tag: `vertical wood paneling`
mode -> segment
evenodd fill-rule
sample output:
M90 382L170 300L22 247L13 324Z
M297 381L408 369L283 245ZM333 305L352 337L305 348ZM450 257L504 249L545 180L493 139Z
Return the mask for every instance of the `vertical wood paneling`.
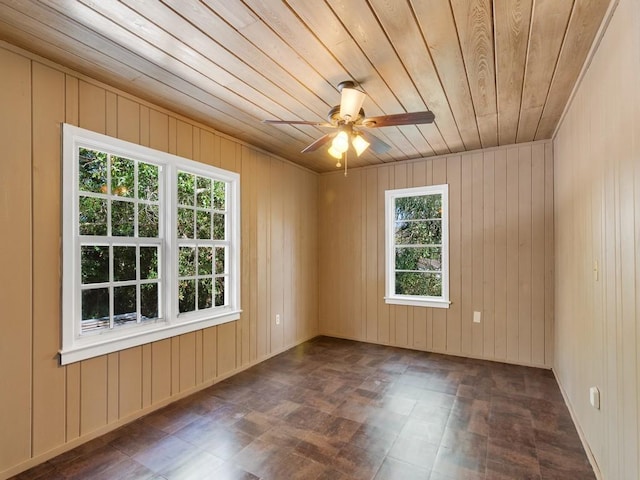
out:
M142 347L136 347L119 352L119 373L118 377L119 385L119 417L123 418L128 416L142 408L142 389L143 385L142 376Z
M205 382L213 380L217 375L217 327L213 327L203 330L203 379Z
M183 391L188 390L194 387L196 383L196 332L190 332L179 337L179 391Z
M640 194L638 126L640 122L640 94L637 88L637 79L640 74L640 39L637 28L640 17L640 3L627 0L620 0L591 63L583 78L554 141L554 161L544 166L554 168L555 190L545 204L554 204L556 248L553 266L557 280L553 297L547 300L545 291L545 308L555 308L555 337L554 362L556 373L581 432L595 458L603 479L635 480L640 473L639 459L640 403L639 323L640 273L639 251L640 239ZM593 409L587 400L590 386L598 386L602 401L600 410ZM552 265L545 265L545 276L552 270Z
M506 350L506 360L515 361L519 360L518 348L519 344L518 335L519 320L518 316L519 310L518 302L519 298L519 261L518 257L519 249L518 189L519 183L519 161L517 148L507 148L506 171L506 261L507 268L506 275Z
M391 321L392 325L391 330L393 333L391 340L393 344L405 347L409 345L407 335L408 337L408 311L409 307L401 305L391 305L390 309L392 313ZM399 164L394 166L394 189L406 188L408 186L407 175L407 164Z
M236 337L235 339L236 331L235 322L230 322L217 326L217 345L216 349L217 353L217 358L216 362L218 375L221 376L232 372L236 367Z
M480 324L472 322L474 310L483 313L484 277L484 264L486 260L484 256L485 239L484 232L487 227L484 223L484 193L483 189L484 183L484 154L480 152L472 156L472 218L471 223L472 239L471 250L472 258L471 275L472 279L471 290L471 312L467 312L471 321L472 338L471 353L476 356L481 356L483 352L483 329L484 323L482 317Z
M461 336L460 341L462 353L468 354L472 353L472 332L473 326L472 322L473 296L473 252L474 248L473 227L473 156L463 156L461 168L461 189L459 194L461 201L461 209L459 218L453 219L459 223L461 231L461 241L460 245L467 248L461 248L460 259L460 267L461 287L459 301L461 308Z
M12 236L3 236L2 261L4 279L0 297L6 317L14 320L3 326L0 351L4 389L0 389L0 424L0 479L67 449L68 442L116 427L124 419L134 418L186 392L209 384L271 354L317 334L318 293L317 288L317 175L256 151L182 117L178 117L86 78L80 80L74 75L0 47L1 90L0 134L4 151L0 215L3 227L12 231ZM62 121L242 173L242 231L248 241L243 241L242 268L251 273L243 282L243 313L242 320L65 366L59 366L57 353L60 346L60 142ZM267 319L272 305L285 315L288 336L272 335L279 343L271 345ZM272 215L272 205L278 203L277 215ZM246 156L248 168L242 168Z
M379 265L377 252L379 251L378 246L379 238L377 232L379 231L378 224L379 220L378 207L378 199L379 195L377 186L378 182L378 169L367 169L364 173L365 177L366 203L365 225L366 237L365 249L368 254L363 256L366 260L366 308L365 315L367 324L365 340L375 342L378 338L378 279L380 278L378 272Z
M379 334L378 341L384 344L389 343L389 306L384 302L385 290L385 235L384 212L385 205L384 192L386 190L392 188L389 179L390 167L381 167L377 169L378 175L378 200L377 204L378 218L377 230L376 232L378 241L377 244L378 276L377 280L378 290L378 330ZM320 330L322 331L324 325L320 324ZM320 229L326 228L323 224Z
M507 348L507 269L507 220L507 166L506 162L507 158L505 149L495 150L494 157L495 164L494 173L494 200L495 204L494 217L495 231L494 229L495 255L494 259L495 267L495 279L493 297L495 309L494 332L494 354L496 359L505 359ZM545 209L545 220L553 223L553 213ZM552 277L545 279L545 285L552 282ZM548 319L548 311L545 311L545 319Z
M441 351L446 351L448 343L448 335L446 321L446 312L442 309L433 309L433 349ZM441 157L433 160L432 162L432 181L434 185L442 184L446 183L447 169L446 158Z
M81 394L80 411L80 429L81 435L89 433L107 424L107 404L108 380L107 357L103 356L90 359L81 362L80 375L80 390Z
M119 417L119 406L120 380L125 380L120 378L120 368L119 366L120 352L115 352L107 355L107 424L116 421Z
M546 252L545 235L545 145L537 144L532 147L531 192L531 244L541 247L531 249L531 342L532 362L538 364L544 364L545 348L545 325L537 323L533 319L544 317L545 295L545 256Z
M553 175L546 170L552 165L550 142L508 147L351 171L346 179L338 173L321 175L319 196L323 201L319 218L321 271L320 282L321 305L320 332L384 344L550 367L547 362L552 336L552 308L547 305L546 292L553 287L553 269L548 267L548 256L552 254L553 233L545 227L552 222L553 195L546 190L552 186ZM450 309L388 305L384 303L384 191L388 189L444 183L449 184ZM360 315L366 315L366 330L359 331ZM473 323L473 311L481 311L481 324ZM335 282L336 278L349 278L345 284ZM367 297L361 302L358 297L359 291ZM354 238L360 251L353 251ZM361 314L358 309L361 304L365 307ZM533 297L539 304L533 307Z
M270 352L278 351L284 346L284 333L283 322L287 320L283 316L284 290L284 253L283 249L284 235L284 195L285 185L283 179L284 168L281 162L271 159L269 182L272 190L270 208L271 219L270 224L270 248L269 252L270 264L270 307L268 320L270 329ZM276 325L276 315L280 315L280 322Z
M495 170L495 151L484 153L483 164L483 276L482 314L481 325L483 336L483 345L481 350L483 355L491 358L495 358L495 339L496 335L495 322L495 311L496 281L495 272L496 268L495 247ZM544 208L539 211L544 216ZM544 344L540 350L544 353ZM545 287L542 279L541 288ZM544 364L543 360L536 363ZM535 318L545 318L541 315ZM543 328L545 323L540 322Z
M48 240L60 237L60 210L57 204L59 199L61 134L60 129L49 128L51 124L61 124L65 119L65 77L63 73L34 62L32 67L33 135L40 140L33 145L33 308L33 455L37 455L65 442L65 369L58 368L57 358L49 353L57 350L61 344L59 324L50 321L52 311L60 311L60 294L57 284L59 278L60 264L59 245Z
M109 399L111 399L111 413L116 409L115 404L117 400L117 381L113 380L118 377L114 374L110 385L109 380L108 355L81 362L80 371L80 434L83 435L91 432L107 424L109 417ZM80 81L79 96L79 126L100 133L106 133L107 121L106 92L104 88L91 84L86 81ZM107 396L111 385L112 397Z
M532 216L531 209L531 169L532 155L531 148L524 147L519 150L518 191L518 272L519 276L518 281L518 355L519 361L531 363L531 335L532 331L531 312L531 273L532 269L531 220Z
M0 305L2 305L3 331L0 337L0 372L4 387L0 391L0 421L3 431L0 437L0 471L26 460L31 456L31 429L32 319L32 253L30 249L32 240L31 217L32 202L31 171L31 64L29 60L11 52L0 50L0 63L3 73L0 77L0 143L3 147L2 162L2 174L0 178L0 224L4 233L0 236L0 286Z
M65 432L66 436L66 441L70 441L76 438L80 435L80 363L78 362L67 366L65 370L66 378L66 428ZM65 121L73 125L79 125L79 83L78 79L70 75L65 75Z
M462 204L467 195L463 195L462 180L463 169L461 156L452 156L447 158L447 181L449 188L449 261L450 268L449 283L450 298L462 299L462 282L463 276L462 263L463 249L461 248L463 227L462 222L463 210L466 206ZM447 338L449 339L447 348L450 353L462 353L462 316L463 306L461 301L453 301L446 313L447 317ZM428 310L431 315L431 309L420 309L420 311Z

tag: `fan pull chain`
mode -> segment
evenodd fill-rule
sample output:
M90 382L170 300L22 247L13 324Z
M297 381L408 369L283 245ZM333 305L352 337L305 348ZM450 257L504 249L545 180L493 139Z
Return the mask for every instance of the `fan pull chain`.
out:
M348 159L347 152L349 151L345 151L344 156L344 176L347 177L347 167Z

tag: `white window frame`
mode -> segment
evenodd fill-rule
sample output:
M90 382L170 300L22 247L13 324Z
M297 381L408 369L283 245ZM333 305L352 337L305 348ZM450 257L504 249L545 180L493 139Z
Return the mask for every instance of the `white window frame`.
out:
M385 190L385 303L390 304L443 308L449 308L449 272L448 197L448 184L444 184L391 190ZM395 251L396 247L395 238L395 203L398 198L421 196L440 194L442 198L442 288L442 296L399 295L395 293Z
M240 178L239 174L80 128L63 123L62 246L62 347L59 353L61 364L67 364L236 320L240 317ZM81 297L80 238L78 226L79 191L78 180L78 155L81 147L157 165L162 172L159 178L160 215L159 238L149 241L137 238L129 243L160 244L159 263L160 288L159 319L113 329L90 335L81 335ZM226 182L226 262L229 278L225 292L225 306L178 314L178 282L177 227L177 170ZM110 237L117 243L130 237Z

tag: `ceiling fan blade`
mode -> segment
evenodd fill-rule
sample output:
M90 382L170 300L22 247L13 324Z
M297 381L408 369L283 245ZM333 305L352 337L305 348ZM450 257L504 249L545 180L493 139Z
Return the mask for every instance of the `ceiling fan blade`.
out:
M283 125L281 124L290 125L297 125L295 124L304 125L309 125L325 127L335 127L332 124L325 122L293 120L263 120L262 123L272 124L277 125Z
M306 153L313 152L327 143L336 135L336 133L332 133L330 134L326 134L318 139L301 151L301 153Z
M392 148L389 145L375 136L367 132L362 130L358 130L358 133L362 135L366 141L370 144L370 148L377 154L383 154L389 151Z
M422 124L432 123L436 116L430 111L423 111L421 112L414 112L380 116L367 118L362 121L362 126L373 128L391 126Z

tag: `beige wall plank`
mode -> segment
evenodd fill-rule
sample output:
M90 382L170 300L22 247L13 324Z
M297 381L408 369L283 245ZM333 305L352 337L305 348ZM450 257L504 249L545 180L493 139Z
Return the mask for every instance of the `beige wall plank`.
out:
M518 329L519 323L518 317L519 311L519 266L518 262L519 246L518 232L519 228L518 214L519 208L518 194L519 178L519 161L517 148L511 148L507 150L506 169L506 265L507 300L506 311L506 359L516 362L519 358L518 348L519 344L518 337L519 333Z
M494 157L495 164L494 175L494 190L495 212L494 216L495 230L494 240L495 244L495 284L494 288L495 328L494 339L495 359L505 359L507 351L507 246L507 157L505 149L495 150ZM553 214L546 210L545 221L553 222Z
M495 250L495 223L494 219L495 209L495 151L484 153L483 160L483 250L482 254L483 262L483 274L482 311L481 326L483 333L482 355L491 358L495 358L495 338L496 334L495 323L495 308L494 304L496 295L495 288L496 283L495 272L496 267ZM544 365L544 359L538 363ZM540 212L544 215L544 209ZM541 323L544 324L544 318Z
M433 309L433 348L437 351L446 351L448 343L446 319L446 310L439 308ZM432 180L435 185L447 183L447 167L446 158L440 157L432 160L433 175Z
M544 205L545 211L544 219L545 241L544 252L545 250L545 268L544 277L545 291L544 296L545 302L544 306L545 324L545 364L550 365L554 365L554 349L552 348L554 344L554 285L555 281L554 266L554 223L553 219L554 197L554 180L553 173L554 169L553 148L553 144L545 144L545 189L544 193L545 199Z
M389 306L384 302L385 290L385 236L384 213L385 204L384 191L390 188L390 167L384 167L378 168L378 196L377 207L379 214L379 219L377 231L377 257L379 266L378 271L378 341L383 344L388 343L390 338L389 315L390 317ZM321 226L321 229L327 227Z
M284 197L283 166L281 162L271 159L270 170L270 185L272 192L270 199L270 211L271 215L270 228L270 251L269 256L271 264L270 273L270 307L268 320L270 331L270 352L279 351L284 345L283 311L284 297L284 230ZM276 324L276 315L280 315L280 325Z
M117 134L118 138L135 143L140 143L140 104L132 100L122 96L117 96Z
M184 158L193 159L194 146L193 145L193 126L185 121L181 120L177 120L176 125L176 154Z
M270 279L269 242L270 208L269 210L271 190L268 182L264 180L269 178L269 157L260 154L258 158L257 175L262 181L258 182L257 221L257 288L258 296L257 311L258 315L257 320L258 327L256 336L258 357L265 356L270 352L269 348L270 302L269 289Z
M80 436L80 362L66 366L66 442L72 441Z
M217 327L211 327L203 330L203 380L206 382L213 380L217 375Z
M531 344L532 362L538 364L543 364L545 355L545 330L546 326L544 305L545 305L545 205L545 144L536 144L532 148L531 189L531 206L532 210L531 227L531 242L532 246L531 259Z
M104 89L81 80L79 83L79 126L99 133L106 133L106 93Z
M472 353L473 331L472 316L473 308L473 246L475 242L474 238L473 207L473 156L464 156L461 166L461 174L460 193L461 209L458 221L460 225L461 234L460 253L460 268L461 288L459 300L461 307L460 311L461 319L461 352L468 355Z
M65 75L65 122L74 125L79 125L79 82L78 78L69 75Z
M463 209L462 200L462 159L460 155L447 157L447 182L449 186L449 266L450 264L449 287L451 305L446 313L447 323L447 336L448 340L447 351L451 353L462 353L462 277L461 256L464 249L462 245L462 213Z
M427 345L427 349L429 350L433 349L433 313L434 309L430 308L426 308L426 325ZM433 185L433 161L425 161L425 185Z
M195 384L198 385L203 382L203 331L201 330L195 331Z
M193 388L196 384L196 332L190 332L179 337L179 391L181 392Z
M149 145L152 148L165 152L169 152L169 117L165 114L151 109L149 119L149 134L150 138Z
M108 382L107 355L82 361L80 371L80 388L81 394L80 409L80 429L81 435L89 433L107 424L108 404L107 405Z
M147 146L147 148L150 144L150 108L145 105L140 105L139 111L140 115L140 145Z
M119 376L120 372L119 365L119 361L120 351L107 355L107 423L115 422L119 417L119 397L120 381Z
M60 238L60 173L59 153L61 149L61 128L51 129L50 124L60 125L65 119L65 76L60 72L35 62L32 66L33 137L40 140L33 143L33 336L33 455L37 455L65 442L65 369L59 367L57 352L61 345L59 317L50 313L61 311L60 294L58 287L60 264L59 245L48 238Z
M143 382L142 378L143 372L143 354L142 347L135 347L119 352L119 417L123 418L128 416L142 408L143 386Z
M171 395L179 394L180 390L180 361L181 357L180 352L180 337L173 337L169 340L171 344L170 353Z
M114 137L118 137L118 96L114 92L106 91L105 94L105 113L106 122L105 133L110 136Z
M217 354L217 370L218 376L224 375L234 370L236 367L235 361L236 357L235 355L236 341L235 337L236 333L236 326L234 321L217 326L217 346L216 350Z
M3 427L3 432L0 436L0 472L29 458L31 454L31 419L32 331L32 254L30 250L32 239L31 215L32 203L31 168L31 61L16 54L0 49L0 63L3 73L0 77L0 143L3 147L2 172L0 176L0 190L2 197L0 204L0 223L4 232L11 232L0 236L0 285L0 304L3 310L3 331L0 337L0 376L3 380L3 387L0 391L0 423Z
M300 267L296 262L296 234L299 230L298 219L295 213L296 205L294 199L298 197L297 189L301 187L295 176L296 171L292 165L284 164L283 184L289 187L283 189L283 305L283 315L282 319L283 333L283 342L285 346L293 345L296 337L297 314L296 310L297 298L296 285L294 281L294 274Z
M391 330L393 334L390 341L394 344L405 347L409 345L408 332L408 309L409 307L401 305L391 305ZM394 166L394 189L405 188L409 186L408 179L408 164L399 164Z
M152 402L152 344L146 344L142 346L142 407L145 408L150 406Z
M472 258L472 282L471 311L467 313L471 320L471 334L472 340L471 351L474 356L482 356L484 341L483 335L485 319L481 319L481 324L472 322L473 312L478 311L484 314L484 307L483 303L485 286L483 281L484 273L484 264L487 259L484 258L484 247L486 243L484 236L485 229L484 220L484 154L480 152L472 156L472 224L471 228L472 242L470 247ZM463 322L466 319L463 313Z
M168 339L152 343L152 374L151 378L152 392L152 403L157 403L168 398L171 394L171 374L172 370L171 355L171 339Z
M518 328L518 357L521 362L531 363L531 338L532 334L531 305L532 300L531 291L532 253L531 230L532 213L531 182L532 156L531 148L523 148L519 150L518 191L518 239L519 243L518 262L518 306L519 310L518 317L519 321Z

